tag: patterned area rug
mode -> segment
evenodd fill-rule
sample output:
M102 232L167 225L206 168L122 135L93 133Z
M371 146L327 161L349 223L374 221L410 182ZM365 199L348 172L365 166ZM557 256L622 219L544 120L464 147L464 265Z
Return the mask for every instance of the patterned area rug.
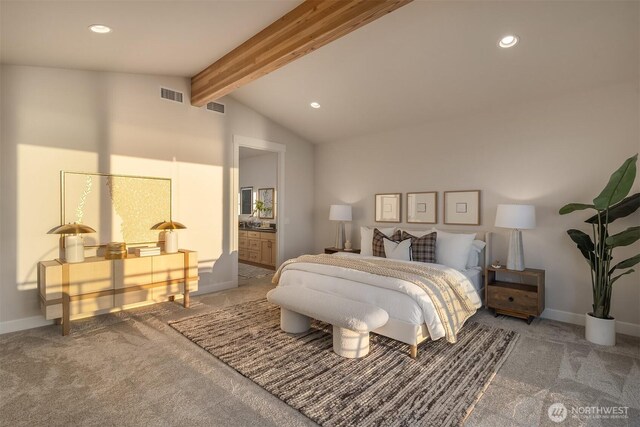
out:
M260 278L265 277L269 275L273 275L276 271L264 268L242 263L238 263L238 277L245 279L256 278Z
M408 345L377 335L371 334L371 351L366 357L359 359L344 359L332 351L331 325L313 321L310 332L294 335L282 332L279 327L279 308L263 299L234 306L170 323L173 328L210 353L317 423L324 426L454 426L462 423L514 346L519 336L515 333L470 322L459 332L457 344L453 345L442 340L420 344L418 359L412 360L408 355Z

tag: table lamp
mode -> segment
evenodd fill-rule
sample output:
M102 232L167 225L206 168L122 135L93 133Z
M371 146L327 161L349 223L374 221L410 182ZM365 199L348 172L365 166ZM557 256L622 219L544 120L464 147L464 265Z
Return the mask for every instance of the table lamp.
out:
M178 222L174 221L164 221L159 223L152 226L150 230L160 230L164 231L165 242L164 245L165 253L178 253L178 236L175 230L182 229L186 229L186 226Z
M50 231L51 234L56 234L65 235L64 240L64 258L67 263L79 263L84 261L84 242L82 234L90 233L94 233L97 231L87 225L76 223L69 223L57 227Z
M525 269L523 248L521 230L526 229L532 229L536 227L535 208L533 205L512 204L498 204L495 223L495 227L507 228L511 229L509 244L509 250L507 260L507 268L511 270L523 271Z
M338 221L336 234L335 247L339 249L344 249L344 244L345 232L344 221L352 221L352 209L350 205L330 205L330 211L329 220L334 221Z

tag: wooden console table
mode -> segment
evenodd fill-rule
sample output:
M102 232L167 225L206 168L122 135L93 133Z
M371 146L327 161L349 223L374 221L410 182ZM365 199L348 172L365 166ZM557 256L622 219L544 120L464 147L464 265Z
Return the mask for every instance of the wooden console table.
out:
M110 260L102 257L91 257L80 263L68 263L59 259L40 262L38 266L38 285L41 309L47 320L55 319L57 324L62 324L62 335L68 335L70 331L70 321L76 319L174 299L177 296L182 296L184 308L189 308L189 293L198 289L198 273L197 252L181 249L178 253L141 257L130 255L126 258Z

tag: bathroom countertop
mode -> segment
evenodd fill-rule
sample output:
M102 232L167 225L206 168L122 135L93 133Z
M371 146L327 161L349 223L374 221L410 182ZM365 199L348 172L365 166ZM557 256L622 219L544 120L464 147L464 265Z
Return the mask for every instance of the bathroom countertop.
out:
M265 228L251 227L247 227L239 226L239 231L254 231L258 232L275 233L277 232L277 230L273 228Z

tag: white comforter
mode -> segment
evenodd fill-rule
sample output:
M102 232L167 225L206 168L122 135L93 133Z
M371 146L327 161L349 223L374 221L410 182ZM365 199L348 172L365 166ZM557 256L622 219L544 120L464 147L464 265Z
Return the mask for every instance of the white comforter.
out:
M297 263L289 265L280 278L279 286L300 286L371 304L382 308L387 311L391 318L418 325L426 324L431 339L435 340L445 336L445 330L435 311L433 304L426 292L416 285L406 281L339 267L308 263ZM429 264L433 267L444 270L459 277L461 285L476 308L481 307L481 300L472 283L464 274L452 268L437 264ZM367 258L375 258L354 254L338 253L333 256L355 256Z

